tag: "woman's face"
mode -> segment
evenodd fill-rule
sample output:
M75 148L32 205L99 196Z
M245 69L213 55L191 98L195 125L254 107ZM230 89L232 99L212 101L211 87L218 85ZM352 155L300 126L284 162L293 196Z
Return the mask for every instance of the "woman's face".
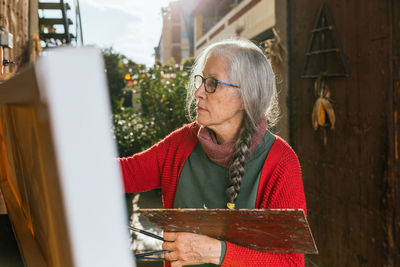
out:
M236 88L218 83L215 93L209 93L205 92L204 83L195 91L195 96L198 100L197 113L197 122L201 125L206 126L214 131L218 134L221 131L237 130L242 121L244 109L243 101L240 98L236 90ZM217 80L232 84L228 72L229 68L227 64L226 59L222 56L214 56L209 58L208 58L202 74L204 78L212 77Z

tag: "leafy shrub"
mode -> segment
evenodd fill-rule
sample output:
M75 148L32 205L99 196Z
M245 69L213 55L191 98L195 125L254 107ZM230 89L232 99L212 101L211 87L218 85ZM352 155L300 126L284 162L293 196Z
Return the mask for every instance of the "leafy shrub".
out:
M121 100L127 97L124 91L125 85L124 77L125 73L130 72L136 73L144 69L144 65L137 64L123 55L117 52L111 47L104 50L102 52L105 65L109 91L112 109L113 113L118 111L118 110L121 105ZM125 105L131 104L127 101L123 101Z
M142 114L135 111L131 108L127 108L121 107L118 111L113 114L114 132L116 139L118 147L120 157L129 156L137 152L144 150L149 147L154 143L154 136L156 135L156 131L154 128L154 120L146 120L142 115Z
M133 154L144 150L157 142L174 130L188 122L185 114L186 86L189 78L188 70L193 61L180 66L172 64L164 65L157 63L152 67L147 70L143 68L132 74L133 80L133 85L126 85L124 89L117 94L112 94L114 131L118 146L120 156L129 156ZM123 104L133 96L136 99L132 100L139 105L141 109L136 109ZM118 73L119 79L123 80L123 73Z
M174 130L188 122L185 115L186 87L188 80L188 73L179 66L177 65L164 65L156 64L146 72L141 72L137 80L137 86L135 86L135 91L141 94L139 101L142 108L144 118L154 121L154 127L156 131L156 135L154 137L154 143L161 139Z

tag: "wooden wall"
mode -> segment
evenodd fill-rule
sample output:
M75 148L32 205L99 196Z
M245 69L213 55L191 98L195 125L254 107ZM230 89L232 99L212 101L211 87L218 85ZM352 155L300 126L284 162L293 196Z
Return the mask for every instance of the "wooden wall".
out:
M394 265L400 265L400 178L400 165L399 161L400 155L400 46L400 1L393 1L392 3L390 16L392 20L391 34L392 44L391 58L389 60L392 64L391 74L392 78L390 81L388 93L389 95L388 110L388 144L389 144L387 161L388 163L386 174L387 197L388 207L387 217L388 243L389 251L388 255L391 263Z
M275 0L275 28L279 35L281 43L282 49L281 53L282 61L279 65L276 66L276 85L278 94L278 98L280 111L280 117L275 127L275 133L281 137L288 142L290 141L289 132L289 126L290 122L289 117L289 107L288 103L289 95L289 82L288 75L289 71L288 36L288 17L287 13L288 5L288 0Z
M400 5L398 0L349 1L345 0L290 0L288 4L288 28L290 56L289 64L290 122L291 143L298 154L302 168L310 223L320 254L315 256L307 256L307 266L400 266L399 175L399 125L398 114L400 107L399 57ZM327 144L324 145L322 132L313 130L311 123L311 114L315 98L313 88L314 80L301 78L308 44L317 13L323 3L329 3L336 29L344 51L346 63L350 70L350 77L328 80L337 118L336 130L327 132Z
M39 47L35 48L34 43L35 38L38 38L38 1L22 0L0 0L0 26L2 30L13 34L13 48L8 48L0 49L0 58L9 60L16 63L0 69L0 82L5 79L9 79L10 75L28 63L34 61L36 57L36 51ZM0 257L0 264L10 264L13 266L19 266L20 262L19 254L12 236L7 237L1 245L2 249L6 250L7 254L2 253ZM0 223L3 233L8 233L11 235L12 231L9 224L7 215L1 215L7 213L1 190L0 191L0 215L2 219ZM0 156L1 160L1 165L5 166L4 143L2 127L0 125L0 147L2 151ZM9 106L1 107L1 112L13 112ZM5 178L6 172L1 171L1 179ZM29 120L30 116L26 116L26 120ZM37 252L34 248L32 251L35 253ZM1 235L4 239L7 236ZM1 120L0 124L5 124Z
M31 56L33 47L33 37L38 36L38 1L20 0L0 0L0 26L4 27L4 30L14 35L14 48L11 49L7 48L4 49L4 58L17 63L12 65L5 67L4 72L13 72L31 60Z
M38 23L38 1L20 0L0 0L0 27L4 28L2 30L14 35L13 44L13 48L8 48L0 49L0 58L7 59L16 63L5 67L2 73L0 67L0 80L9 78L9 73L13 73L26 64L35 60L36 56L36 50L40 48L34 46L35 38L39 38L38 34L39 30ZM0 190L0 214L4 214L6 211Z

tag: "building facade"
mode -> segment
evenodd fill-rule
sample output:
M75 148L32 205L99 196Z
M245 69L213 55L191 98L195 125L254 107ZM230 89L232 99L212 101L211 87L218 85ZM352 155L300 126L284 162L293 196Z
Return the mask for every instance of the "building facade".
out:
M273 37L272 29L275 25L275 0L224 0L220 1L206 0L198 3L192 14L194 17L194 46L196 55L209 44L220 40L235 37L243 37L259 43Z
M171 61L171 59L176 63L180 63L184 59L193 56L193 20L191 16L191 13L198 0L182 0L171 2L167 7L162 9L163 25L162 33L160 38L159 45L155 49L155 53L156 59L162 63L166 63Z

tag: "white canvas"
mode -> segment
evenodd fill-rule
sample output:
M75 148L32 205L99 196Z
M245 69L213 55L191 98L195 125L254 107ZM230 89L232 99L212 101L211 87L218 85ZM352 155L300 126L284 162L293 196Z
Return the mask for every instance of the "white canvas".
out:
M115 159L117 155L116 145L112 137L112 129L110 105L102 56L100 50L93 48L61 48L55 49L38 59L35 69L40 92L41 101L48 105L51 129L65 210L69 236L72 248L73 261L75 266L84 267L135 266L133 254L129 249L129 237L127 213L125 207L123 186L119 167Z

